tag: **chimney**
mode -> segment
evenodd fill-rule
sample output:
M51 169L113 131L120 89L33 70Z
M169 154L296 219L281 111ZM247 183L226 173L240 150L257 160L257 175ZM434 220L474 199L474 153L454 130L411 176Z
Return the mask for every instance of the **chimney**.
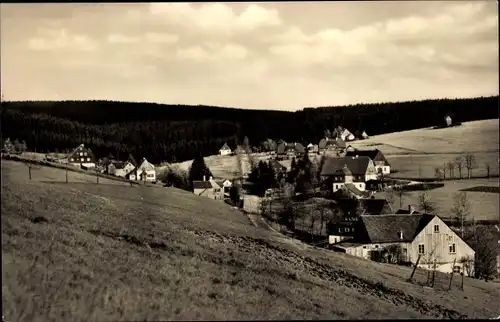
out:
M415 210L415 208L411 205L409 205L408 208L409 214L413 214Z
M401 229L399 232L399 237L402 241L404 238L403 232Z

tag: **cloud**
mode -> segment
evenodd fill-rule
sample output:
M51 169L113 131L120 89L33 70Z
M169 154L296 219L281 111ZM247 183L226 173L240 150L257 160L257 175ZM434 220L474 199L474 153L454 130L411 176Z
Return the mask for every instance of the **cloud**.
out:
M199 62L212 62L217 61L222 62L234 60L242 60L246 58L248 53L247 49L241 45L237 44L230 43L222 45L217 43L210 42L206 42L204 46L197 45L179 49L176 55L178 59L185 60L191 60Z
M140 41L140 38L138 37L132 37L120 34L115 33L111 33L113 34L108 35L107 40L109 43L116 44L127 44L136 43Z
M48 29L42 30L42 34L46 34L42 36L29 39L28 44L29 49L33 50L42 51L73 50L71 51L94 51L98 49L97 43L88 36L83 34L73 33L69 32L68 30L63 28L64 29Z
M147 33L146 34L146 39L154 43L170 44L174 44L178 42L179 41L179 37L178 35L166 33L149 32Z
M277 36L268 35L263 40L269 47L269 52L284 64L291 64L296 68L306 68L310 66L320 64L327 68L345 69L363 66L377 68L421 63L426 64L447 63L456 66L464 66L468 64L474 64L477 59L487 60L491 64L491 58L498 55L498 45L489 45L474 47L476 57L462 47L464 36L470 39L482 36L493 37L498 27L498 21L496 16L481 17L481 13L485 12L486 2L477 2L449 6L446 10L431 16L413 16L396 18L347 30L331 28L320 30L307 34L297 27L291 27Z
M281 25L282 21L276 9L267 9L255 4L250 4L241 14L237 14L228 6L222 3L207 3L196 6L192 4L184 3L152 3L149 8L151 14L166 24L179 26L199 32L216 33L248 32L263 28L277 26Z

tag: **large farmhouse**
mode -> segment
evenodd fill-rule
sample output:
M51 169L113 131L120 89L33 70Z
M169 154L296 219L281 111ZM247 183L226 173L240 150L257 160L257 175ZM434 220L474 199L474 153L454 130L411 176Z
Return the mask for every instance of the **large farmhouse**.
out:
M416 264L419 257L419 267L429 269L436 264L436 270L448 273L461 269L460 259L464 257L474 258L476 252L464 241L445 223L436 215L421 214L407 215L389 214L391 215L361 216L356 228L357 234L352 240L345 240L333 245L335 250L359 257L375 260L385 259L390 262L404 261ZM393 250L395 246L401 249L401 254ZM455 260L455 267L452 266Z
M361 156L357 157L347 157L329 158L325 159L320 175L327 185L331 185L333 192L335 192L344 187L362 192L366 190L366 182L370 180L377 180L377 173L372 160L366 156Z
M345 140L339 139L324 138L319 142L318 146L318 150L319 152L325 154L323 155L335 156L339 156L341 155L345 152L346 146Z
M95 164L96 160L94 155L90 149L85 147L84 144L80 144L77 148L70 153L67 158L67 163L72 165L89 168L93 168L97 165Z
M207 197L214 200L224 200L224 192L222 188L210 175L207 181L205 175L202 181L193 181L193 192L195 195Z
M355 150L346 152L346 157L348 156L352 157L359 156L366 156L370 158L373 162L375 166L377 173L381 173L385 175L390 173L390 165L388 161L380 150L376 149L371 149L369 150Z

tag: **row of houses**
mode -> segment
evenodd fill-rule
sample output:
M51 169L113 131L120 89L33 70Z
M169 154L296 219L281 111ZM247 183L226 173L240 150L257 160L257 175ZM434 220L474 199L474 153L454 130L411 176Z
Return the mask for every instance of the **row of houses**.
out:
M77 147L64 158L57 160L64 163L88 170L93 169L99 172L125 178L131 180L145 181L150 182L156 182L156 170L154 165L143 158L139 164L135 164L131 161L99 160L98 161L91 149L82 144Z

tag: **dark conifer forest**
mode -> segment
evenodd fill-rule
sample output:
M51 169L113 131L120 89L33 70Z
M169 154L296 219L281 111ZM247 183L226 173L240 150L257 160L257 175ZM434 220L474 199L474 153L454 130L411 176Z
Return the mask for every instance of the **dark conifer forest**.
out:
M98 157L114 156L119 159L125 159L131 154L137 158L145 157L151 162L156 163L188 160L200 155L216 154L225 141L233 149L246 135L252 145L257 145L267 138L305 143L317 143L323 137L325 129L332 129L339 125L349 129L352 133L365 131L370 135L402 131L442 124L445 114L452 112L456 122L498 118L498 96L467 99L448 99L419 101L310 108L294 112L237 109L206 106L167 105L151 103L134 103L107 101L63 101L59 102L45 101L1 102L1 130L2 138L25 140L29 150L45 153L70 150L82 143L91 148Z

